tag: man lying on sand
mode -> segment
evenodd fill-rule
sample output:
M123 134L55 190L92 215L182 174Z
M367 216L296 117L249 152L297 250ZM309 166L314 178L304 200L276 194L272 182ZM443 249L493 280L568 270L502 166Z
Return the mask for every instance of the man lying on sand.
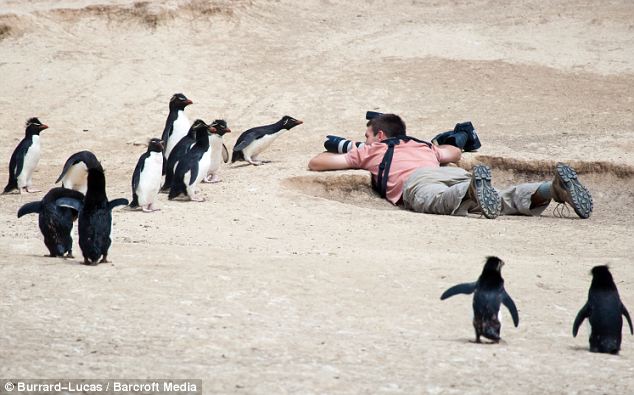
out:
M441 165L458 162L461 157L461 149L448 145L437 146L406 136L406 124L396 114L384 114L370 120L365 135L367 144L343 154L323 152L310 159L308 166L310 170L317 171L356 169L369 170L372 176L372 187L394 205L401 203L407 208L417 212L446 215L466 215L470 213L480 213L491 219L501 215L523 215L538 216L547 208L551 201L570 205L579 217L585 219L591 215L593 207L591 193L579 182L575 171L566 164L557 163L553 180L539 183L526 183L510 187L499 192L491 186L491 172L488 166L476 165L470 173L461 168Z

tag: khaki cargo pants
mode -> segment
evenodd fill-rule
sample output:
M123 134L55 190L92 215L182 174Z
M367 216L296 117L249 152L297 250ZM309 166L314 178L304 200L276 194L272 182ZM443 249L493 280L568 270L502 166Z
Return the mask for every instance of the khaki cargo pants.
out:
M454 167L440 167L438 168L422 168L415 171L406 181L403 192L403 201L405 208L418 212L434 214L463 216L469 213L478 213L479 209L477 202L467 199L463 200L467 193L471 180L471 174L462 168ZM524 183L498 191L502 200L502 206L501 215L519 215L538 216L548 207L548 203L531 209L531 197L542 183Z

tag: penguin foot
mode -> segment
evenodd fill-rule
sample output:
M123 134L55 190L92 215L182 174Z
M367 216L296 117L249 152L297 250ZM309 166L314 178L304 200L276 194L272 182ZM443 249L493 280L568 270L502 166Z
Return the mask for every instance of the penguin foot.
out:
M25 187L24 190L28 193L37 193L42 191L38 189L34 189L27 187Z
M84 261L81 263L88 266L94 266L98 264L99 263L95 261L95 262L90 261L88 258L84 258Z
M204 202L205 200L205 198L204 197L194 196L190 196L190 200L192 201L199 202Z
M74 257L72 253L73 252L68 252L66 256L63 257L66 259L74 259Z
M143 206L142 211L146 213L151 213L156 211L160 211L160 208L155 208L150 205L146 206L148 207L144 207Z
M259 166L263 164L264 163L266 162L261 161L251 160L247 160L247 162L255 166Z
M103 255L102 259L98 262L101 263L110 263L110 261L108 261L107 256L108 255Z
M222 181L217 175L213 174L214 175L207 175L203 180L204 183L217 183Z

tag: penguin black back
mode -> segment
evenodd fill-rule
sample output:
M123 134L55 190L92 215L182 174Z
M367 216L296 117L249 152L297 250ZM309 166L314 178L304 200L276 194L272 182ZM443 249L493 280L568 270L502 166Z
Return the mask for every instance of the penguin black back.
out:
M107 257L111 242L112 214L111 209L119 205L128 205L128 199L118 199L108 202L106 192L106 182L104 172L92 168L88 172L88 187L84 202L84 206L80 213L78 226L79 230L79 244L84 257L84 264L97 264L100 257L103 259L99 262L108 262Z
M573 334L575 338L582 322L588 317L591 328L591 333L589 339L590 351L595 352L617 354L620 349L622 337L621 333L623 323L622 316L626 316L630 329L630 333L633 333L632 322L628 311L621 300L616 285L607 265L593 267L592 272L593 277L588 294L588 300L579 312L573 324Z
M441 296L441 301L457 294L474 294L472 305L474 314L473 321L476 337L476 342L480 342L481 335L494 342L499 342L501 326L498 317L501 303L505 305L511 314L515 327L519 325L519 316L515 304L504 288L504 281L501 275L501 269L504 264L502 260L497 257L492 256L487 258L482 272L477 281L472 283L463 283L452 287L445 291Z
M59 187L50 190L41 201L33 202L23 205L18 212L18 218L31 213L38 213L38 222L39 228L44 238L44 242L49 252L49 256L54 257L61 257L68 253L67 257L72 257L72 242L71 231L73 226L73 222L77 217L81 209L84 196L81 192Z

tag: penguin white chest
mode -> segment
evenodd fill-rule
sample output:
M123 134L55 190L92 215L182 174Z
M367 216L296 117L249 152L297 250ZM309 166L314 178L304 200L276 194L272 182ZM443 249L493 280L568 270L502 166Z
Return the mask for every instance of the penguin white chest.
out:
M213 134L210 138L210 146L211 150L210 159L210 163L208 173L215 173L220 167L223 160L222 155L223 146L222 141L222 137Z
M171 152L174 147L188 132L190 127L190 123L188 118L184 111L179 111L176 119L173 124L172 134L169 136L165 150L167 158Z
M243 150L245 157L249 157L254 158L262 152L271 145L274 140L282 133L278 131L278 133L266 135L254 141L248 146Z
M199 167L197 176L196 181L197 184L199 182L208 174L211 163L211 151L212 153L211 146L210 147L204 154L199 162Z
M31 180L32 174L36 167L40 159L41 153L41 148L39 139L39 135L32 135L32 144L28 149L24 158L24 161L21 173L17 175L18 185L21 188L27 186L31 184Z
M139 183L135 191L138 197L140 206L145 206L155 201L161 185L163 159L162 158L162 154L158 152L151 152L148 158L146 158L143 170L141 172L139 179Z
M87 179L88 171L87 167L84 162L80 162L71 166L65 175L62 181L63 187L76 190L84 194L86 193L87 189Z

